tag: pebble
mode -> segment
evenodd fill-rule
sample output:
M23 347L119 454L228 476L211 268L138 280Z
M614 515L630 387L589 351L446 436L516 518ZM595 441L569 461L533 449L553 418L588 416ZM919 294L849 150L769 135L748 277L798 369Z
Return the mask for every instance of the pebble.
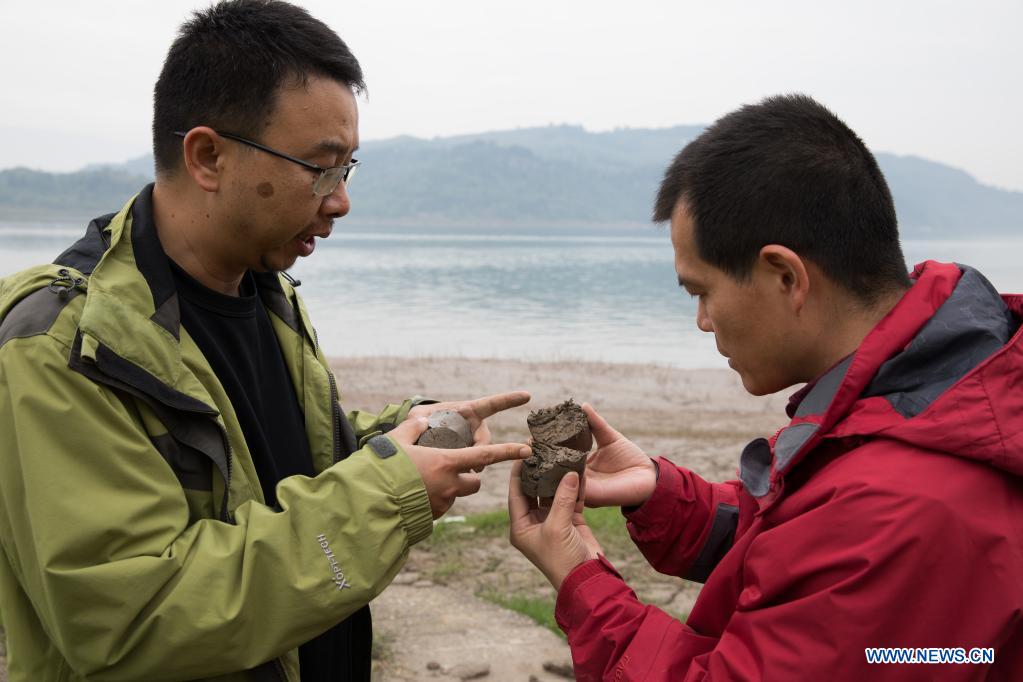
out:
M429 661L426 665L427 670L436 671L441 669L441 664L435 661Z
M407 572L402 572L397 575L392 582L399 585L408 585L413 584L420 579L419 573L409 571Z
M575 680L574 669L571 663L548 661L543 662L543 668L545 671L563 678Z
M456 677L461 680L471 680L485 677L490 674L490 664L458 664L447 671L448 676Z

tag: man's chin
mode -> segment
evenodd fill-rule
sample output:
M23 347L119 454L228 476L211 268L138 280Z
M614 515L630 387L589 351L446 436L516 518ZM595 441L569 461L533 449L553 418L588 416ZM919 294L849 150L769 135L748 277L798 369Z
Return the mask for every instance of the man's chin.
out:
M797 381L784 381L777 378L771 379L758 378L753 377L748 374L735 370L739 374L745 390L750 394L754 396L764 396L773 394L786 389L792 386L796 385Z
M276 254L272 255L265 255L260 259L259 268L252 268L256 272L280 272L288 270L293 267L298 258L297 256L285 257Z
M765 387L761 381L759 381L748 373L737 368L730 363L731 369L738 374L746 392L752 395L757 396L766 395L773 392Z

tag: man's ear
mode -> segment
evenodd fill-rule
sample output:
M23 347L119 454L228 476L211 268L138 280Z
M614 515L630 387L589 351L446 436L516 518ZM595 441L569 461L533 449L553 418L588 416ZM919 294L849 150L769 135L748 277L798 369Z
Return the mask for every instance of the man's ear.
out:
M191 129L185 136L182 141L183 158L186 172L199 187L208 192L215 192L219 187L220 181L219 164L220 156L224 148L224 140L210 127L200 126Z
M777 244L769 244L762 248L759 255L758 266L776 291L784 296L789 302L794 313L798 314L803 309L809 293L810 283L807 267L803 261L795 252L788 248Z

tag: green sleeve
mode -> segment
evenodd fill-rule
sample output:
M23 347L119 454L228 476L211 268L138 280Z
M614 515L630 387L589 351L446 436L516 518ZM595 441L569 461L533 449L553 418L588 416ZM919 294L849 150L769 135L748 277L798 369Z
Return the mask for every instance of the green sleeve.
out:
M356 435L360 447L364 445L366 441L376 435L389 431L407 418L410 410L417 405L437 403L437 401L419 396L415 396L404 401L400 404L389 404L378 414L365 411L352 411L347 414L348 419Z
M66 350L51 338L11 339L0 351L0 535L6 553L0 556L0 580L17 580L38 615L42 629L78 675L103 680L171 680L207 677L250 668L296 647L370 602L392 579L406 559L410 546L432 532L429 499L416 469L397 443L395 455L383 459L366 447L312 479L295 475L278 484L279 512L250 501L236 508L234 525L208 519L189 524L187 503L180 483L150 441L130 402L66 368Z

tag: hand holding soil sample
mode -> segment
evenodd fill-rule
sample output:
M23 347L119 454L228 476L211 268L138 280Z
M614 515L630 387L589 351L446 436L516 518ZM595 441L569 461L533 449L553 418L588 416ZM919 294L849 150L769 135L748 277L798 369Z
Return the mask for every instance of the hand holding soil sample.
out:
M576 471L582 477L586 464L587 454L592 445L592 436L586 416L580 407L571 399L561 404L531 412L526 419L534 442L532 446L533 454L524 461L521 473L522 493L532 497L553 497L562 477L570 471Z
M472 433L468 421L457 412L449 410L439 410L431 414L428 419L428 427L415 444L427 447L450 449L456 449L468 447L474 444Z

